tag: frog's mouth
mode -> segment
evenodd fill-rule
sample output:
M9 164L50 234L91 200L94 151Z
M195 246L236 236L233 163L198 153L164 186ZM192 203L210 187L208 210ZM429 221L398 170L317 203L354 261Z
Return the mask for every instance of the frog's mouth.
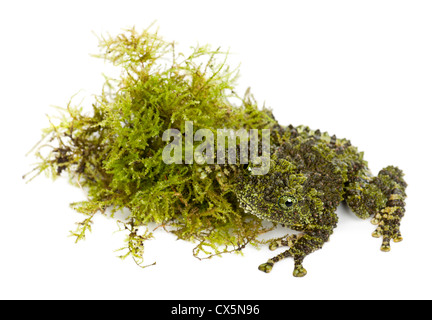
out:
M259 218L263 220L271 221L272 222L279 223L279 221L270 218L270 217L263 214L262 214L260 210L257 210L256 206L252 205L248 200L243 197L239 195L238 194L238 199L240 207L247 213L254 215Z
M267 217L260 213L260 210L257 210L257 207L249 202L247 199L248 198L243 197L240 195L238 195L238 199L240 207L247 213L250 214L254 215L260 219L269 220L268 217Z
M260 218L262 218L253 207L246 199L240 196L238 196L238 199L240 207L247 213L253 214L254 215Z

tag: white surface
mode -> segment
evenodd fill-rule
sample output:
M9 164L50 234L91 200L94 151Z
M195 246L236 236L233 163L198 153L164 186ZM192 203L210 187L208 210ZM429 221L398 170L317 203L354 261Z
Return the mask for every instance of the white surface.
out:
M430 156L430 120L432 73L432 3L428 1L141 1L12 1L0 3L0 26L1 150L0 167L2 171L0 233L0 298L46 298L231 299L373 298L432 298L430 235L432 225ZM244 257L231 255L200 262L192 256L193 244L175 240L174 236L159 231L146 247L147 262L157 261L157 265L142 271L132 260L121 261L113 251L124 244L114 220L97 217L87 240L78 244L67 233L83 218L68 207L68 203L84 199L82 192L61 180L54 182L42 177L26 185L20 177L29 170L32 159L23 156L40 137L40 129L47 126L45 114L54 112L50 105L65 105L71 96L81 89L87 96L99 92L103 79L101 75L110 66L88 55L97 52L97 40L92 32L117 34L122 29L135 25L138 29L146 27L156 20L161 35L186 47L206 43L232 50L231 64L241 63L240 92L251 86L257 100L273 108L276 117L283 124L305 124L349 139L363 151L374 173L391 163L403 169L409 184L406 215L402 221L403 243L393 244L391 253L379 252L380 241L369 236L374 228L369 222L360 220L343 208L339 209L340 222L331 239L322 249L306 258L304 264L309 274L304 278L292 278L293 261L289 259L277 264L269 275L259 272L256 267L273 255L267 248L245 250Z

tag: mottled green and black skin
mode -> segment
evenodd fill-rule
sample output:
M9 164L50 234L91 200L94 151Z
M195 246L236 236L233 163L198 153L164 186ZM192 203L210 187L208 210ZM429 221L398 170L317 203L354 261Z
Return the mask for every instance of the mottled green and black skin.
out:
M362 154L347 139L338 139L325 133L321 134L320 130L312 131L306 126L282 128L278 126L273 132L270 171L265 175L252 175L245 169L239 177L236 191L240 205L244 210L266 220L281 224L300 233L272 243L269 249L275 249L280 246L289 246L288 250L270 259L258 267L261 271L270 272L275 263L287 257L293 257L295 265L293 275L298 277L306 275L306 271L302 264L305 256L322 247L329 238L337 224L336 207L344 200L357 216L363 219L373 217L372 222L379 225L372 236L383 237L381 250L390 251L390 238L396 242L402 240L399 229L400 221L404 213L404 204L406 184L401 170L392 166L387 167L379 172L378 176L373 177Z

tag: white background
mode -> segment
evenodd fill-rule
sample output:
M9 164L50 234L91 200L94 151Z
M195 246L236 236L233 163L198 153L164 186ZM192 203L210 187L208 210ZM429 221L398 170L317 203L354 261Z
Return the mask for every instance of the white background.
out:
M1 133L0 298L114 299L374 299L431 298L432 275L431 240L432 217L431 202L431 116L429 111L432 106L432 1L426 1L142 1L2 1L0 5L0 47ZM176 240L174 236L161 231L146 246L146 262L157 261L157 265L143 270L137 267L132 260L121 261L113 251L123 245L124 234L112 233L118 229L114 220L99 216L86 240L78 244L68 234L83 217L69 208L68 203L85 199L85 195L64 180L51 181L43 176L26 185L20 176L30 170L34 158L24 156L40 137L40 129L48 125L45 114L56 112L50 105L65 106L71 96L81 90L81 97L99 93L108 64L89 55L98 52L96 34L116 34L134 25L139 31L154 22L165 40L174 40L186 47L207 43L230 50L233 54L229 62L235 66L241 62L241 77L238 83L239 93L250 86L260 104L272 107L276 118L283 124L305 124L349 139L364 152L374 174L391 163L405 170L408 186L407 212L400 227L405 241L393 245L390 254L379 251L381 241L369 236L375 228L369 222L360 220L343 207L338 210L340 222L331 239L322 249L306 258L304 264L309 274L304 278L292 278L293 261L289 259L277 264L269 275L258 271L257 266L275 254L266 248L245 250L244 256L232 255L200 261L192 256L193 244Z

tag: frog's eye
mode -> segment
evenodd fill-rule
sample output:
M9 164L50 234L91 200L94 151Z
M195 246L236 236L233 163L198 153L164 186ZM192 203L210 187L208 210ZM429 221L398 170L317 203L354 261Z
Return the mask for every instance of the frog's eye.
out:
M296 203L296 199L294 197L290 196L281 196L278 201L278 205L281 209L286 210L288 210Z

